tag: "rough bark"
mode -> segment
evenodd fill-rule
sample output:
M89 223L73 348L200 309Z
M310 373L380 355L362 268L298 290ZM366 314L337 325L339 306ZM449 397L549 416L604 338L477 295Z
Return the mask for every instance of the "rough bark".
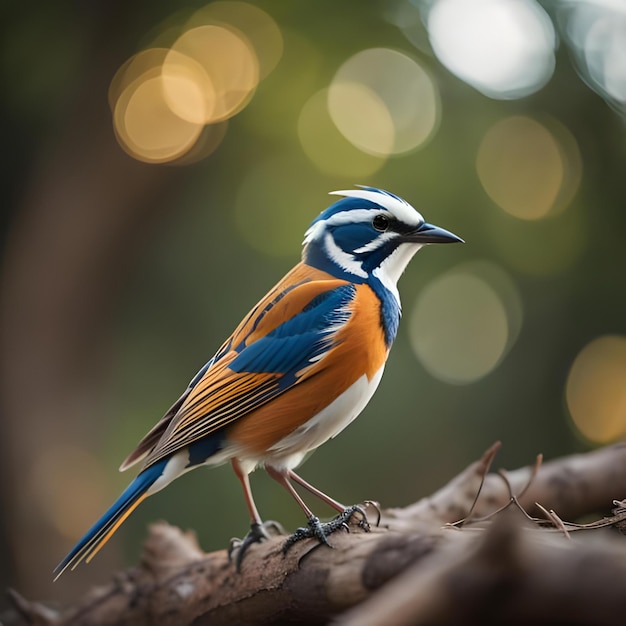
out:
M205 555L192 535L161 522L151 527L140 565L115 575L109 585L96 589L70 607L58 612L11 593L16 610L14 622L57 626L117 624L201 625L240 624L312 624L373 625L505 623L510 624L618 624L626 613L626 542L613 528L623 527L626 510L617 500L626 494L626 446L616 446L506 473L488 473L497 445L435 494L403 509L383 509L380 524L367 533L353 525L350 533L339 532L331 536L333 550L309 540L295 545L283 556L284 537L276 537L250 549L238 574L224 550ZM578 525L562 520L613 508L613 513L592 524ZM369 521L376 521L375 509L368 508ZM530 516L545 510L541 518Z

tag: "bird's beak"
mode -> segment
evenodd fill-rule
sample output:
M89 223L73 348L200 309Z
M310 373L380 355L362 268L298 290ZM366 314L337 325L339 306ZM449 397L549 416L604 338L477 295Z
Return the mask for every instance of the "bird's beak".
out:
M434 243L464 243L464 240L452 233L444 229L428 223L424 223L414 231L404 236L403 239L406 242L423 244Z

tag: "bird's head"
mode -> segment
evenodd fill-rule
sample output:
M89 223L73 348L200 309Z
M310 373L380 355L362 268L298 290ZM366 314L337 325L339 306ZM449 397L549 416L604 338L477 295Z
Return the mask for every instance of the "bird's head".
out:
M459 237L443 229L425 222L421 214L403 199L387 191L362 186L360 189L336 191L330 193L344 197L321 213L313 222L305 234L303 256L304 262L338 277L359 283L376 278L389 290L397 295L397 281L414 254L425 244L463 242Z

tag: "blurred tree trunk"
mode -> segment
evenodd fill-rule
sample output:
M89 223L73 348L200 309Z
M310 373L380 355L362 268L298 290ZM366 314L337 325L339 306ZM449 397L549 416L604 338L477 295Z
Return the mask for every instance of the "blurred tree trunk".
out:
M61 537L65 494L52 490L53 481L67 481L68 494L73 488L69 481L81 481L80 471L64 466L62 459L77 454L87 441L94 447L98 436L92 425L105 419L98 408L107 338L105 330L129 267L161 208L163 192L180 178L180 169L145 165L128 157L116 143L107 104L107 88L125 53L117 50L121 26L132 11L118 3L92 3L84 16L85 38L91 37L90 55L83 63L84 75L76 81L80 86L67 105L64 119L58 120L51 144L44 147L27 180L9 232L3 265L1 339L2 346L1 387L3 406L0 433L2 481L0 485L10 562L15 574L4 572L23 589L40 597L51 596L51 572L41 564L52 566L61 556L57 547L66 543ZM95 566L107 571L118 556L111 550ZM103 506L111 494L92 492L93 499ZM81 585L80 577L63 592L73 596ZM84 464L85 475L95 470Z

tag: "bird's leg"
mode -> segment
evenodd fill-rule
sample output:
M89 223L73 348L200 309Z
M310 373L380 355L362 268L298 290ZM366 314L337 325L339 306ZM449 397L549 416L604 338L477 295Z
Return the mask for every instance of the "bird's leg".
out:
M359 506L344 507L340 504L313 487L290 470L279 471L266 465L267 473L286 489L298 503L304 512L308 519L307 527L300 527L288 538L283 547L284 553L297 542L307 538L316 538L319 542L330 546L326 536L342 528L349 530L348 523L353 515L358 512L362 518L359 524L364 530L368 531L369 527L363 510ZM314 515L290 482L290 477L341 513L328 523L321 523L318 517Z
M358 524L362 528L367 531L370 529L366 514L363 508L357 505L345 506L313 486L301 477L291 470L288 473L289 477L334 509L339 512L341 518L345 518L346 522L350 520L355 513L358 513L360 518ZM377 510L380 518L380 511L375 503L371 501L366 501L365 506L371 505Z
M236 550L236 559L235 559L237 571L240 571L243 558L250 545L269 539L271 535L268 530L273 531L273 534L285 534L284 530L277 522L271 521L263 523L260 516L252 495L248 473L244 471L240 464L236 459L232 459L231 463L234 471L242 486L244 493L245 502L249 512L251 520L250 530L242 540L237 538L232 538L230 544L228 551L229 559L232 560L233 554Z
M343 513L346 507L340 503L316 488L291 470L288 470L288 476L318 498L340 513Z
M324 526L302 499L289 480L288 475L286 471L278 471L271 467L266 466L267 473L288 491L300 506L308 519L308 524L306 528L302 527L297 529L288 539L283 548L284 553L294 543L302 539L313 537L317 538L319 542L329 545L326 536L326 532Z

